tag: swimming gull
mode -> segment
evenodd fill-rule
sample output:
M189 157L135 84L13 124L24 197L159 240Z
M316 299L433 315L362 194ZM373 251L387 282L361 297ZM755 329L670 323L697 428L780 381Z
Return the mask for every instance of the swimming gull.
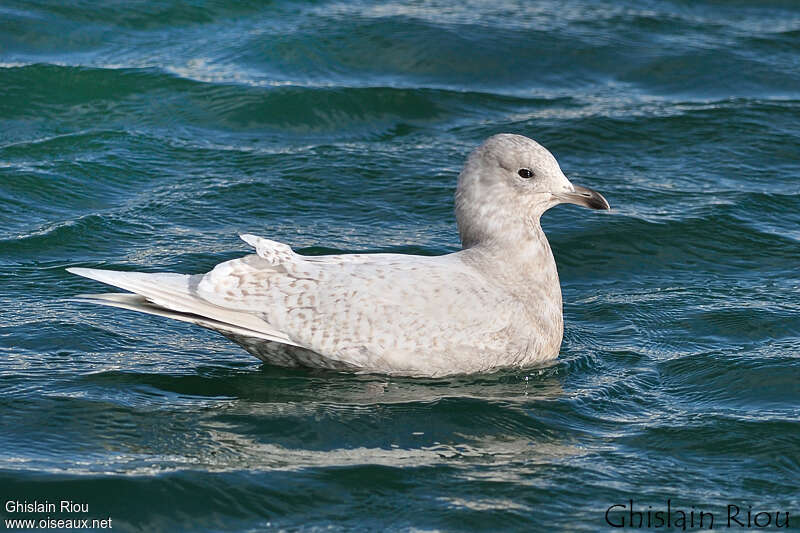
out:
M143 273L76 268L67 271L132 292L81 295L80 300L153 314L192 323L220 332L263 361L273 364L415 376L440 376L538 364L558 357L563 334L562 299L555 261L539 219L548 208L567 202L595 209L610 209L604 197L591 189L571 184L550 152L536 142L521 135L501 134L490 137L470 154L460 174L455 195L455 211L463 250L434 257L384 253L316 256L297 255L288 245L251 235L241 236L257 253L219 264L207 274Z

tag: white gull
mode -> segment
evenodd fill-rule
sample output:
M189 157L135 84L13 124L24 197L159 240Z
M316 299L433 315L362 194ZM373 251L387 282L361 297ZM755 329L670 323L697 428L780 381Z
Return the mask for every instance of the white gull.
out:
M596 191L571 184L550 152L531 139L519 135L501 134L492 136L470 154L459 177L455 200L456 216L463 249L455 253L432 257L397 254L369 254L309 256L296 255L288 245L251 235L241 236L257 253L222 263L206 274L143 273L74 268L67 271L133 292L84 295L81 300L143 312L189 322L220 332L263 361L273 364L416 376L440 376L538 364L558 357L563 334L562 301L556 264L539 219L548 208L564 202L608 210L609 203Z

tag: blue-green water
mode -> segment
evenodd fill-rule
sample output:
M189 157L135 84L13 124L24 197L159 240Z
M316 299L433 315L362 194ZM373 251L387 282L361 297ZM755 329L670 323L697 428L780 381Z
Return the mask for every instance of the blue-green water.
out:
M791 527L800 527L800 3L789 0L687 1L385 2L7 1L0 5L0 472L1 519L105 519L122 531L385 530L460 531L609 530L604 513L612 505L704 511L715 514L715 529L725 530L728 504L747 510L789 513ZM565 302L565 339L558 362L544 369L435 380L403 379L268 367L212 332L163 319L66 301L74 294L103 290L100 285L65 273L68 265L197 273L249 251L236 235L247 231L291 244L302 253L372 251L441 254L459 249L452 204L456 176L469 149L498 131L529 135L553 150L570 178L604 192L615 211L607 215L562 205L543 217L558 262ZM7 501L85 502L86 512L10 512Z

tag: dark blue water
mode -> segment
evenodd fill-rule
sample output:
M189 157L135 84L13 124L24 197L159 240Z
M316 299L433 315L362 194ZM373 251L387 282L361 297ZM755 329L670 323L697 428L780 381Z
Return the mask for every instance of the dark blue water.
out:
M602 530L629 519L630 501L653 530L670 503L670 529L684 529L675 520L713 514L717 530L748 530L747 513L800 526L800 4L792 0L460 2L113 2L10 0L0 4L0 470L1 520L109 519L121 531L398 531ZM306 254L365 251L441 254L459 249L452 204L456 176L467 153L489 135L508 131L536 138L556 155L568 177L602 191L615 210L607 215L562 205L543 217L559 268L564 293L565 339L558 362L546 368L448 379L404 379L269 367L212 332L154 317L70 302L71 295L103 289L63 270L75 266L195 273L249 252L236 234L250 232L287 243ZM28 512L16 503L86 503L88 510ZM728 529L729 504L741 510Z

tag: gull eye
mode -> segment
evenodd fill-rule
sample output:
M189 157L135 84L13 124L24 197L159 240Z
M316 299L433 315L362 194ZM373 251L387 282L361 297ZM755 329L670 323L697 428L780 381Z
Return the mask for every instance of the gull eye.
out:
M523 168L518 171L518 175L524 179L528 179L532 178L534 174L530 169L526 168Z

